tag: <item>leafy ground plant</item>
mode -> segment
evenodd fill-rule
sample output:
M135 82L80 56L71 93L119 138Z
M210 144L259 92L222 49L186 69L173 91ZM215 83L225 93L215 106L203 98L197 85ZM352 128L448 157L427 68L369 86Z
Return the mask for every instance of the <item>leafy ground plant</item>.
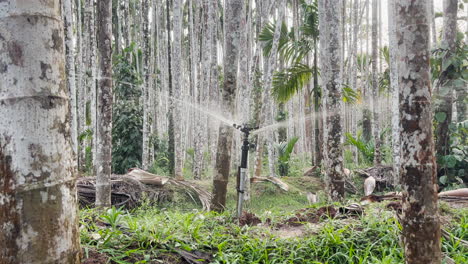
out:
M259 215L263 224L256 226L239 226L230 211L220 214L211 212L174 210L145 206L130 212L116 209L112 209L100 215L94 210L81 210L81 240L86 252L94 251L108 258L109 263L182 263L183 252L202 253L211 257L203 263L403 263L403 251L400 245L399 236L401 229L394 212L386 209L384 204L373 204L366 210L364 215L352 218L340 219L323 218L317 223L299 223L296 227L279 225L287 219L293 217L295 212L269 211ZM457 238L466 239L468 235L468 209L451 211L451 224L443 226L450 233L450 239L443 239L443 253L458 263L468 263L468 249L461 244ZM283 235L294 231L293 235Z

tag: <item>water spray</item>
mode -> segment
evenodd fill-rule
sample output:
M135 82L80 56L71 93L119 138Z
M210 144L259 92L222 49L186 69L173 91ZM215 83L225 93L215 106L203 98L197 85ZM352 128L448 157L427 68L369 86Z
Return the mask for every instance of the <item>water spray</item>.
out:
M247 173L248 153L249 149L255 148L255 145L249 142L249 136L251 131L259 129L256 127L251 127L246 124L240 125L233 124L234 128L235 128L242 132L244 136L243 140L241 156L241 163L239 167L237 179L237 190L238 194L237 211L237 215L240 220L240 216L241 218L244 197L245 187L245 183L248 178Z

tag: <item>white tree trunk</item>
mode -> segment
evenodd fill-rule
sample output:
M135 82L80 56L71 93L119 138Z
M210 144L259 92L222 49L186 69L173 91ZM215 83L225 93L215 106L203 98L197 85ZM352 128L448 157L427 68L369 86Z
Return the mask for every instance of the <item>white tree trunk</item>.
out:
M66 61L67 83L70 96L71 132L71 137L73 148L75 155L78 153L78 122L77 99L77 88L76 84L75 63L75 49L76 31L73 25L75 25L73 9L73 0L64 0L63 3L63 13L64 23L65 37L66 57Z
M379 51L378 42L378 0L373 0L372 5L372 106L373 124L373 135L375 148L374 149L374 165L381 165L381 147L380 132L379 109L379 92L378 69L378 49Z
M70 113L68 92L65 73L64 38L60 1L12 1L0 1L0 171L0 227L1 263L29 263L33 264L52 263L80 263L80 256L76 192L75 185L76 169L70 135Z
M393 158L394 180L393 178L394 184L399 184L401 159L400 156L400 131L399 108L399 93L398 78L397 43L396 20L396 13L395 0L388 0L388 20L389 28L388 32L389 36L390 69L390 83L391 87L392 113L391 121L392 127L392 154Z
M142 87L142 91L143 113L143 130L142 137L143 135L142 150L142 168L147 171L151 165L151 160L150 141L152 126L152 109L151 105L153 85L152 72L154 61L151 52L153 44L152 39L152 28L150 25L150 0L145 0L142 5L143 25L143 29L142 33L144 54L143 71L144 77L143 75L144 82Z
M182 125L181 120L182 116L181 112L182 104L179 102L182 98L182 87L183 83L182 66L182 59L181 55L182 49L182 8L183 0L174 0L173 13L173 36L172 59L172 67L173 89L173 95L176 100L174 104L173 114L174 130L173 129L174 137L174 144L175 160L174 169L175 177L179 179L183 178L182 170L183 166L182 134Z
M281 1L280 6L278 6L278 17L276 23L274 36L271 50L270 55L267 61L265 72L264 84L263 101L264 102L262 111L264 116L263 125L269 125L273 123L273 99L271 95L272 87L272 82L273 72L276 68L277 62L277 54L280 36L281 34L281 28L284 16L286 3L285 1ZM274 177L276 176L275 160L274 149L274 137L273 130L269 129L266 133L266 138L268 154L269 176Z

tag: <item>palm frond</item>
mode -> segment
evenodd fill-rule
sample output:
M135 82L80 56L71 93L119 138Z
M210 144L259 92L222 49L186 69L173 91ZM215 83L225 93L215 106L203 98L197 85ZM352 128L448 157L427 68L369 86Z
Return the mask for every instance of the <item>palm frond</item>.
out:
M357 149L368 162L372 162L374 158L374 145L372 141L366 142L359 136L357 138L353 137L353 135L349 133L345 133L346 141L345 140L345 145L351 145L357 148Z
M274 23L267 23L262 30L259 36L259 41L263 43L263 55L266 57L270 56L271 51L273 44L275 30L275 26L276 22L272 22ZM287 25L283 22L282 24L279 42L278 45L278 50L281 54L282 51L288 43L288 42L293 41L290 36L288 32Z
M286 143L288 144L282 144L282 152L280 152L279 159L282 162L288 162L295 145L297 142L299 138L300 137L293 137ZM283 142L281 143L285 143L287 142Z
M381 55L384 59L388 67L390 64L390 57L389 50L388 46L385 46L380 49L380 51Z
M371 62L369 55L365 54L358 54L356 59L357 61L358 70L361 72L364 72L369 66Z
M311 4L307 4L304 0L301 4L302 7L304 12L304 23L301 27L301 30L304 35L309 37L312 38L316 39L319 37L318 12L318 5L317 1L313 1Z
M343 100L344 102L348 104L355 104L360 98L360 93L359 95L358 91L354 90L350 87L345 85L342 89L343 95L342 94Z
M275 73L273 79L273 87L272 91L273 95L277 101L283 102L287 101L306 85L310 80L314 71L314 69L305 64L297 63L282 71Z

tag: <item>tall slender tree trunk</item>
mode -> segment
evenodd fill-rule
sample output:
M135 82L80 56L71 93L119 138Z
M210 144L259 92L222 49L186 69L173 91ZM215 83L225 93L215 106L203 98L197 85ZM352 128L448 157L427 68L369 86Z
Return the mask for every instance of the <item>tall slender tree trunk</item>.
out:
M392 147L393 165L394 177L393 181L395 185L399 184L401 160L400 145L400 132L399 103L398 66L397 55L397 48L396 9L395 4L396 0L388 0L388 22L389 28L388 32L389 36L389 44L390 66L390 76L391 96L392 96L391 100L392 118L391 116L392 132Z
M167 53L167 68L168 90L169 99L168 116L168 146L169 166L169 170L171 175L175 175L175 147L174 124L174 104L175 104L173 96L173 85L172 62L172 50L170 14L171 7L170 4L170 0L166 0L166 21Z
M364 60L365 64L364 69L364 74L363 95L364 99L363 112L363 118L362 123L363 129L362 136L365 141L370 141L372 137L372 113L370 108L371 104L371 95L369 87L370 82L369 81L369 73L368 69L369 55L368 50L369 52L369 37L368 39L369 31L369 4L370 0L366 2L366 22L367 26L365 36L366 34L366 52L364 56Z
M449 79L445 80L439 80L440 84L436 92L437 93L435 101L435 110L437 123L435 133L437 142L436 147L436 153L439 158L448 154L450 150L450 135L449 126L452 120L453 90L455 90L453 86L453 81ZM449 62L455 51L456 47L457 23L458 0L444 0L444 15L443 28L442 47L447 48L447 53L442 60L444 65Z
M318 71L318 44L316 38L314 41L314 56L313 60L314 68L314 91L313 89L314 97L314 109L315 117L314 115L315 129L315 152L314 159L315 166L321 166L323 158L323 146L322 148L323 143L322 139L323 139L321 131L321 127L320 120L321 122L320 114L321 104L320 99L322 96L321 90L319 86Z
M239 26L241 19L243 4L243 0L226 0L225 7L225 25L224 48L225 52L224 61L224 81L222 95L222 104L224 107L224 113L226 117L231 117L235 109L235 98L237 82L238 56L240 45L239 41L240 37ZM211 203L211 210L218 211L224 210L226 203L227 186L229 175L231 156L231 149L233 137L233 128L223 123L219 129L219 135L216 160L215 173L213 181L213 195Z
M325 92L324 97L326 136L325 135L326 153L326 177L327 191L330 199L334 201L344 199L343 157L342 136L341 108L342 101L340 73L341 39L341 29L340 25L341 19L341 8L343 8L341 0L325 0L319 2L319 29L321 33L321 37L320 41L323 52L321 57L322 79L322 86Z
M76 46L75 69L76 78L77 100L77 137L79 137L77 155L78 171L84 171L85 165L85 141L81 139L81 134L84 130L86 126L86 89L83 81L84 77L84 71L83 73L84 65L83 54L85 51L82 44L83 42L83 34L82 11L82 0L76 0L76 25L77 37Z
M143 114L143 124L142 157L142 165L143 169L148 170L151 164L151 155L152 151L150 150L151 146L150 138L152 134L152 109L151 105L152 97L151 97L153 86L152 75L153 61L153 56L151 56L152 44L153 46L152 37L152 28L150 24L150 0L144 0L142 7L143 23L143 41L144 53L143 64L144 82L142 90Z
M381 153L380 125L379 116L379 94L378 71L378 49L379 51L378 42L378 0L373 0L372 5L372 97L373 126L374 150L374 165L380 165L382 160Z
M96 158L96 171L97 175L96 182L96 207L109 207L111 204L111 186L110 179L112 171L112 105L113 101L112 84L112 0L98 0L98 25L97 23L99 67L100 76L97 93L97 121Z
M183 165L182 138L182 105L180 101L182 98L182 87L183 83L182 68L182 33L182 7L183 0L174 0L173 11L173 41L172 58L173 96L175 100L173 111L173 119L174 149L174 176L179 179L183 179L182 169Z
M0 1L0 93L0 225L3 229L0 233L0 263L8 264L25 263L37 264L48 263L80 264L80 256L76 188L76 168L71 141L69 99L65 71L64 35L60 1L12 1Z
M276 69L277 63L277 55L283 20L285 14L285 10L286 2L282 0L278 6L278 16L277 18L272 46L268 60L266 60L266 65L264 82L263 103L263 108L262 110L264 118L263 119L263 125L268 125L272 124L274 120L273 115L273 99L271 95L273 73ZM269 173L272 178L276 176L275 160L274 149L274 137L273 130L266 130L266 137L268 156Z
M70 96L71 132L71 137L74 153L77 154L78 152L78 122L77 99L77 88L76 84L75 63L75 40L76 32L74 26L77 23L74 23L73 0L64 0L63 3L63 10L64 26L65 36L66 58L67 85Z
M430 22L428 17L426 0L415 0L410 2L406 0L397 0L398 34L397 40L398 46L398 63L401 133L402 159L402 195L403 210L402 225L403 229L402 234L405 251L406 263L417 264L437 264L441 263L440 227L437 204L437 192L436 169L432 128L431 89L431 80L429 59L430 55L429 47L430 43Z

